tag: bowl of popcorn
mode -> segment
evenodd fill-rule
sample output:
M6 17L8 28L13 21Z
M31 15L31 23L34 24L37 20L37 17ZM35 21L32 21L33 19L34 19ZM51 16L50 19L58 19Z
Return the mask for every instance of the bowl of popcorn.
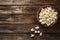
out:
M56 22L58 17L57 18L57 14L58 14L56 10L50 6L46 6L48 7L43 7L38 10L37 14L37 18L38 22L45 26L45 27L49 27L53 26Z

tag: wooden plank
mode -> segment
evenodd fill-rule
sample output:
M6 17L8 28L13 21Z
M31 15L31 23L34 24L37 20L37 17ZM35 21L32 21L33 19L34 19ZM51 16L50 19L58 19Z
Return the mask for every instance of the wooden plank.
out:
M3 6L0 6L0 14L19 14L17 15L22 14L37 14L38 9L44 7L42 6L5 6L7 7ZM59 12L60 10L60 6L50 5L54 8ZM45 5L44 4L44 6L45 6Z
M60 38L60 36L55 34L55 35L50 34L52 35L45 34L44 36L40 37L39 35L35 35L34 39L33 37L32 39L29 34L14 34L16 35L8 34L0 34L0 39L3 40L59 40Z
M31 23L34 23L34 18L35 20L36 15L13 15L15 16L11 15L9 16L4 17L6 16L4 16L0 17L0 24L20 24L29 23L27 24Z
M13 0L0 0L0 4L3 3L12 3Z
M5 17L3 14L1 18L0 16L0 25L3 24L7 25L5 24L9 25L10 24L12 25L19 24L17 25L22 24L28 24L33 23L37 23L36 15L6 15ZM60 14L58 19L59 20L60 20ZM58 22L59 22L60 21L58 21Z
M4 8L0 7L0 14L32 14L37 13L35 12L39 9L36 7L32 7L20 6L11 6L7 7L9 6L4 7L3 5L3 7ZM8 10L8 11L7 12L7 10ZM4 12L3 13L3 11L4 11Z
M6 34L1 35L0 33L0 39L3 40L31 40L30 36L26 34L22 34L18 35L17 33L17 35L13 35L9 34L10 35Z
M3 35L5 34L1 35L0 33L0 40L16 40L16 38L17 40L16 35Z
M12 5L18 4L22 5L22 4L26 5L25 4L31 5L32 4L53 4L57 2L57 4L59 0L51 0L53 1L49 0L49 3L48 0L34 0L36 1L32 0L16 0L18 1L14 0L0 0L0 4L4 5L5 4L9 5L14 4Z
M14 25L18 24L16 25L23 24L27 24L36 23L37 25L37 22L36 15L30 15L26 14L28 15L6 15L4 16L3 14L1 18L0 16L0 25L5 24L5 25L9 25L10 23L10 25ZM60 16L59 14L58 23L60 23L59 20L60 20Z
M19 25L0 25L0 33L9 33L13 34L11 33L17 34L15 33L20 34L26 33L24 34L31 33L30 30L32 28L36 27L38 25L36 24L21 24ZM60 25L56 24L55 26L48 28L46 28L42 26L40 26L40 31L42 31L45 35L45 33L49 34L47 33L60 33ZM59 22L59 24L60 24L60 23Z

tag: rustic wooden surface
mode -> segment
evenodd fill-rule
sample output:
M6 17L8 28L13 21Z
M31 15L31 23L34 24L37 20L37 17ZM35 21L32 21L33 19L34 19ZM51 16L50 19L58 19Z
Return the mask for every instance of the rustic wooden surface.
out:
M50 1L46 0L0 0L0 40L60 40L60 0L48 0ZM42 27L37 21L36 16L38 9L42 7L42 6L46 6L44 5L50 5L55 8L58 12L58 16L59 16L56 24L53 26L49 28ZM40 30L43 32L43 36L41 37L38 35L37 35L33 38L30 37L30 29L37 26L38 24L40 26Z

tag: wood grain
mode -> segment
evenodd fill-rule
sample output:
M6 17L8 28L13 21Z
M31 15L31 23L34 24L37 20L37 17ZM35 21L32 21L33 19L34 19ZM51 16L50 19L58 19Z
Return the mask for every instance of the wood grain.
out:
M49 0L50 1L46 0L34 0L36 1L32 0L0 0L0 4L13 4L11 3L16 4L31 4L31 3L35 4L36 2L36 4L43 3L55 3L60 0L51 0L53 1Z
M50 1L46 0L0 0L0 40L60 40L60 0L48 0ZM49 5L53 7L57 10L58 14L58 19L56 24L49 28L46 28L39 23L36 18L36 16L38 9L44 6L47 6L45 5ZM31 31L30 30L31 28L35 28L38 24L40 28L40 31L42 31L43 35L42 37L38 36L40 35L38 34L33 38L30 37Z

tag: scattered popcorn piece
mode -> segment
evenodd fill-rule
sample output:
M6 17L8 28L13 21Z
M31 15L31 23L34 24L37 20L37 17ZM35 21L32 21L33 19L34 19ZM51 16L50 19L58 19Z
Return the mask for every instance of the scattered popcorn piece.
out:
M38 31L36 30L33 32L38 33Z
M39 29L39 26L38 26L36 27L35 28L35 29Z
M31 34L31 37L34 37L35 35L36 34Z
M39 29L37 32L38 33L40 33Z
M32 28L31 31L34 31L34 28Z
M41 31L40 36L42 36L42 32Z

